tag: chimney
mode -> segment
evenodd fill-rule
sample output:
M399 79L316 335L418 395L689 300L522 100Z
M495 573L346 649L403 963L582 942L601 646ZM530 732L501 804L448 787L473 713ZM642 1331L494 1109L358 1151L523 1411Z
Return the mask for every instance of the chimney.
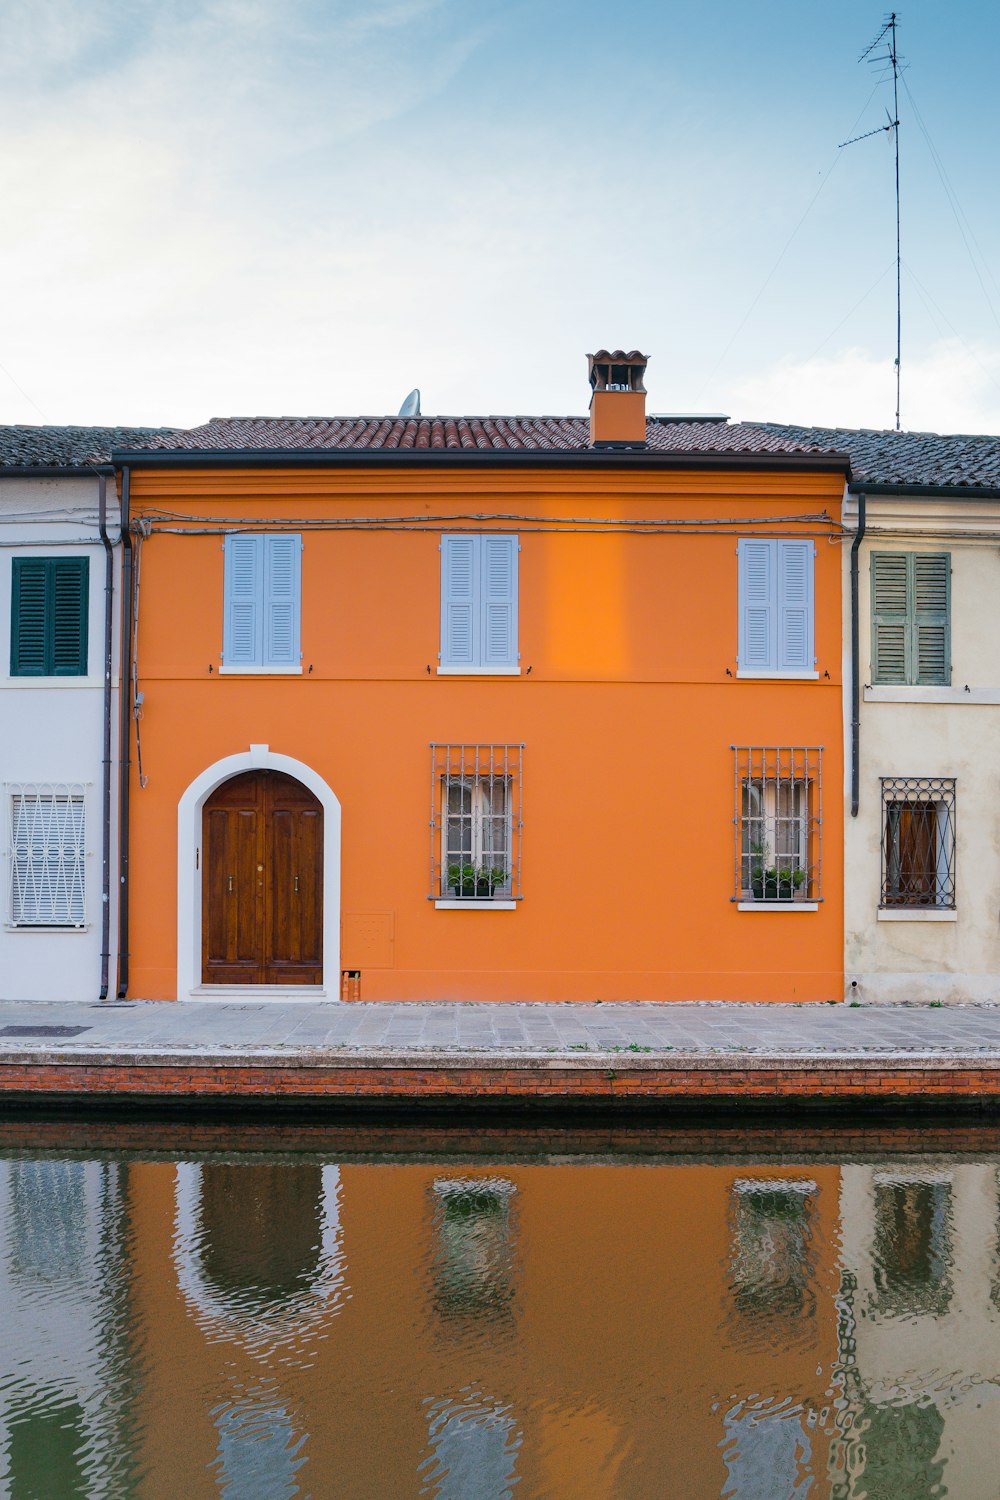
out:
M588 356L588 373L592 391L590 407L590 446L595 447L646 447L645 390L643 379L649 357L636 350L629 351L603 349Z

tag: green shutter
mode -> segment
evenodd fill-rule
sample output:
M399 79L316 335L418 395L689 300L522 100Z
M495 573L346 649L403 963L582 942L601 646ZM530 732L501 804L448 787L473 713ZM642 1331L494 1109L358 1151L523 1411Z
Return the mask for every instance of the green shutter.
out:
M46 608L48 569L48 559L14 557L12 564L11 624L11 675L44 675L46 671Z
M951 676L950 649L950 554L894 553L877 552L872 554L872 681L877 684L949 685Z
M54 675L87 675L88 619L88 586L89 560L85 558L52 559L51 614L51 670Z
M89 558L13 558L11 606L11 675L86 675L87 668Z
M908 607L908 577L907 554L898 553L874 552L871 558L872 628L872 681L877 684L904 684L910 680L910 625Z
M949 685L951 676L950 657L950 554L919 554L912 554L913 646L914 681L919 684Z

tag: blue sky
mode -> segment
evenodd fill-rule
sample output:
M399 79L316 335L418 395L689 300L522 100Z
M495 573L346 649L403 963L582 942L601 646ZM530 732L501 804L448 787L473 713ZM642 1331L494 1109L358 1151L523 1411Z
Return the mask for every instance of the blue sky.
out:
M838 142L884 123L891 95L879 68L856 62L887 13L857 0L719 0L711 5L642 0L5 0L0 9L0 192L7 209L0 245L0 421L195 423L213 414L390 412L419 384L426 412L584 412L586 352L607 343L646 349L651 409L873 426L891 425L894 412L894 220L891 141L881 135L837 153ZM1000 431L1000 209L993 186L1000 7L918 0L900 12L904 294L903 421L907 427ZM963 221L959 226L915 109L945 170Z

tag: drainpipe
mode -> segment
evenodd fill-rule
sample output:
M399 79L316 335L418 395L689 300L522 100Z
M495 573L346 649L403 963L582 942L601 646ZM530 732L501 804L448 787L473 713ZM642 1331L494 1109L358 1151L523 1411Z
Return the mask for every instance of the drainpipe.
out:
M111 813L112 677L113 653L113 589L114 549L107 531L107 476L98 474L99 532L105 555L104 683L103 688L102 829L102 938L99 1001L106 1001L109 989L110 941Z
M121 515L121 538L123 547L121 604L122 614L122 645L120 675L120 743L119 874L118 913L119 978L117 994L120 1000L127 997L129 974L129 815L132 703L131 698L133 635L133 553L129 525L130 468L125 465L122 470Z
M856 533L852 543L850 565L851 603L852 695L851 751L851 817L857 817L859 809L860 783L860 653L859 630L859 549L865 534L866 518L866 497L862 492L858 497L858 513Z

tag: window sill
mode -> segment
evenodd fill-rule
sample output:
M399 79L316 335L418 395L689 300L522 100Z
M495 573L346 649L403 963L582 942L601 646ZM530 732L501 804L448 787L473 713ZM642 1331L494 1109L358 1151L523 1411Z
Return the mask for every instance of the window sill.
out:
M864 702L893 703L958 704L988 706L1000 704L1000 689L982 688L949 687L911 684L913 685L865 685L864 690Z
M520 675L521 671L520 666L473 666L469 665L453 666L438 666L436 675L477 676L507 676Z
M751 900L738 902L737 909L742 912L816 912L819 907L819 901L778 900L778 901Z
M22 674L12 674L2 679L3 689L33 689L104 688L104 679L100 676L80 674L40 675ZM112 684L117 688L117 677Z
M302 675L303 669L301 665L287 665L273 664L264 666L252 665L227 666L221 665L218 669L218 675L243 675L266 676L289 675Z
M938 908L900 907L898 908L880 908L877 913L877 920L888 922L956 922L958 913L954 908Z
M444 910L484 910L488 911L505 910L516 910L518 903L512 900L468 900L447 898L434 900L435 909Z
M23 933L32 933L50 936L82 934L90 929L91 923L66 924L17 923L5 922L2 929L8 934Z
M819 676L818 670L808 671L775 671L744 669L738 668L736 674L737 679L781 681L779 680L797 681L818 680Z

